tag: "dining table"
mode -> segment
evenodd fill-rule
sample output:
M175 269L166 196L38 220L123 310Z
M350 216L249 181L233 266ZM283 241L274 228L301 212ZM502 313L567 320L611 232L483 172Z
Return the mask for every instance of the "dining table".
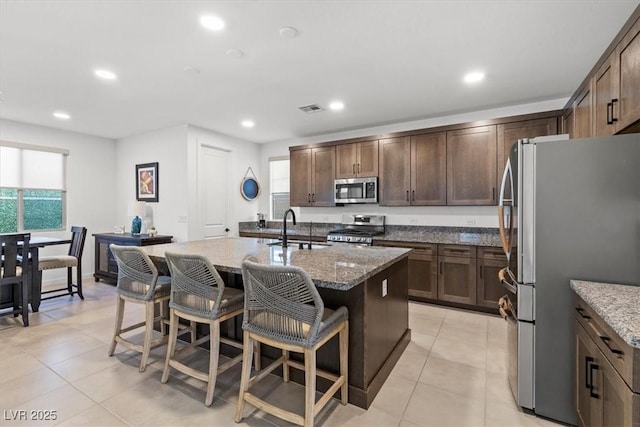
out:
M29 298L32 312L38 312L41 303L42 281L42 273L39 269L39 259L40 249L51 246L68 244L72 243L70 238L64 238L45 236L31 236L29 243L29 258L27 267L28 271L26 275L27 279L27 286L29 290ZM5 308L13 304L13 295L6 295L0 301L0 308Z

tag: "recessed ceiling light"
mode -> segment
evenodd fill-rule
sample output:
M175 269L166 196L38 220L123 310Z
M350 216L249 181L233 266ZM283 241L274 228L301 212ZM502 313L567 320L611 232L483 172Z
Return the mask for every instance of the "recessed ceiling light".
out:
M297 36L298 32L295 28L291 27L284 27L279 30L279 32L280 36L284 38L293 38Z
M235 49L229 49L228 51L227 49L226 55L232 58L238 59L244 56L244 55L243 51Z
M184 72L190 74L198 74L200 73L200 69L196 67L192 66L185 66L183 69Z
M210 30L215 31L222 31L225 27L225 22L220 18L216 16L212 15L205 15L200 18L200 22L202 26Z
M62 111L55 111L53 114L54 117L61 120L68 120L72 117L67 113Z
M98 77L107 80L115 80L117 79L117 75L113 72L105 69L96 69L95 71L94 69L94 74Z
M242 126L246 128L252 128L256 125L255 124L252 120L243 120L241 123Z
M339 111L344 109L344 103L340 101L334 101L329 104L329 108L334 111Z
M470 72L465 75L464 78L465 83L466 83L470 84L479 82L483 80L485 76L486 75L482 72L478 71L473 71L475 72Z

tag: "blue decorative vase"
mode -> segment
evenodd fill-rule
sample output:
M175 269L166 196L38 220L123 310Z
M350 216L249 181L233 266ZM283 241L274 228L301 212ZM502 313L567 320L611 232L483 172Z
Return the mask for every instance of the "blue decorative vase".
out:
M135 234L140 234L141 231L142 221L140 217L136 215L133 219L132 223L131 232L132 234L137 235Z

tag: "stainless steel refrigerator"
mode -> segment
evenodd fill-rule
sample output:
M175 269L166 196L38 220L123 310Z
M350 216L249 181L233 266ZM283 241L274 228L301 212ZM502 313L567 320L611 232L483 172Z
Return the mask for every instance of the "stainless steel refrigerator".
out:
M517 275L507 268L500 272L506 292L501 302L501 311L509 323L509 381L517 403L539 415L566 423L577 424L575 401L575 343L573 295L568 283L572 279L635 285L640 285L640 134L569 140L566 135L521 140L512 147L503 178L499 208L499 219L504 248L508 257L517 257ZM516 229L514 234L510 234L510 226ZM515 233L517 244L511 238Z

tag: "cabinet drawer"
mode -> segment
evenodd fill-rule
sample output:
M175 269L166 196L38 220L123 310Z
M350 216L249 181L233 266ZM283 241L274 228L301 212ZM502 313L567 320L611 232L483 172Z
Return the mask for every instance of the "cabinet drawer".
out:
M504 261L506 264L506 257L502 248L500 247L477 247L477 256L479 259Z
M599 349L610 363L633 391L640 394L640 369L636 368L634 372L634 361L637 366L640 362L640 351L626 343L582 298L576 295L576 319L578 323L582 325Z
M476 258L476 246L456 245L438 245L438 255L441 256L462 257L469 258Z
M410 248L414 250L411 254L417 254L425 256L437 255L437 245L435 244L412 242L386 241L377 240L379 241L374 241L374 245L378 246L393 247Z

